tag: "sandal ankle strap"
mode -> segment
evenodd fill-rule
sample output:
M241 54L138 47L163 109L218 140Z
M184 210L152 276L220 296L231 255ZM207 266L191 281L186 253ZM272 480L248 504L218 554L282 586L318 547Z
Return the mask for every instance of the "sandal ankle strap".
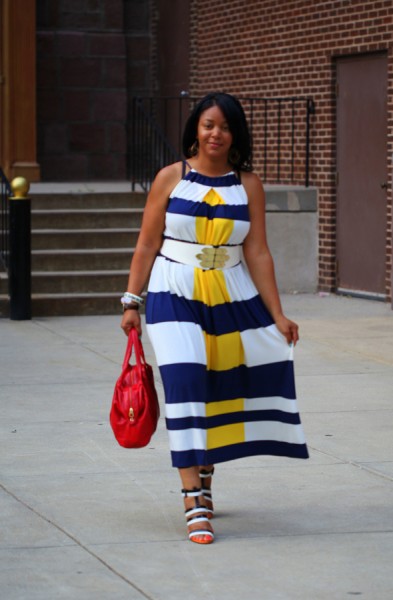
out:
M211 470L209 470L203 469L199 471L199 475L201 479L212 477L214 473L214 468L213 466Z
M202 491L201 488L193 488L192 490L184 489L181 490L182 494L182 495L184 498L191 497L197 497L202 495Z
M196 515L205 515L207 511L207 508L205 507L200 506L186 510L185 511L185 515L187 519L191 516Z
M210 520L208 519L209 518L204 516L200 516L189 520L187 520L187 526L189 526L197 523L199 523L197 524L206 522L210 523Z

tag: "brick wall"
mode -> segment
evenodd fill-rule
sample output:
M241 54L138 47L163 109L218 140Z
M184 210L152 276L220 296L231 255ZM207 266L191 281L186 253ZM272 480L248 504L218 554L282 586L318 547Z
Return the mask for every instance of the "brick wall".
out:
M113 179L124 180L127 176L127 147L128 99L132 93L147 91L150 86L149 73L150 53L149 13L147 0L41 0L37 4L37 85L38 155L43 180L84 180Z
M393 148L393 3L389 0L372 1L350 0L319 1L297 0L214 0L191 0L191 94L199 96L209 91L220 89L241 96L311 96L317 104L312 133L311 183L318 187L320 236L319 259L320 289L325 290L335 289L335 225L336 221L335 200L335 105L334 86L335 78L334 59L340 56L373 52L384 50L388 52L388 135L387 166L390 174ZM392 199L391 182L389 177L388 200L388 222L386 256L387 272L386 293L391 296L392 222ZM256 169L262 175L261 157L257 148L255 164ZM274 174L268 174L267 181L274 181Z

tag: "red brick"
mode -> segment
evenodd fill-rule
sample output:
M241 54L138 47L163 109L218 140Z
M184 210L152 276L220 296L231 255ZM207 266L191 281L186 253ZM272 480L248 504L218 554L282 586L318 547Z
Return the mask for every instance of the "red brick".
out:
M41 176L43 181L87 181L87 161L86 157L74 157L70 156L64 161L64 157L44 156L39 156L39 160L41 167Z
M41 89L37 91L37 117L39 121L43 123L49 121L62 121L63 117L62 95L58 89Z
M85 31L98 30L102 27L102 15L98 12L92 12L88 13L80 12L64 12L62 16L62 24L65 29Z
M65 12L84 13L92 11L98 11L100 7L100 0L62 0L62 10Z
M126 177L126 158L125 154L104 154L102 155L89 156L88 162L89 178L93 180L110 180L117 179L124 180Z
M60 56L75 57L80 57L85 55L86 45L86 34L79 32L60 32L57 34L58 44L58 52Z
M123 34L105 33L89 35L89 52L90 56L119 56L123 57L125 54L125 42Z
M140 35L136 36L127 36L126 41L127 55L128 53L129 60L146 60L146 58L149 54L150 48L150 38L147 36Z
M125 154L127 149L127 142L126 129L124 124L120 123L110 123L106 125L107 129L107 133L109 140L109 152Z
M127 108L126 95L124 91L118 90L120 91L107 91L95 93L93 99L93 119L98 122L101 121L120 121L125 122L127 117Z
M44 145L43 152L48 155L65 154L68 148L68 144L67 129L65 125L57 123L45 125L44 134Z
M105 24L106 28L110 29L114 29L123 30L124 24L124 9L123 4L124 0L105 0L104 4Z
M55 54L56 50L56 36L54 32L38 31L37 34L37 55L42 57L47 56L51 56Z
M100 154L106 152L106 137L105 126L94 123L79 123L69 125L69 148L71 152L76 152L89 154L90 153Z
M50 57L40 58L37 65L37 86L38 90L43 88L50 89L55 89L58 84L58 61L56 56L48 56Z
M79 87L86 88L97 87L101 82L102 62L100 59L90 58L63 58L61 65L61 70L62 84L66 87Z
M82 90L66 89L64 92L64 119L67 121L89 121L90 117L90 92L87 90Z
M103 60L103 76L102 83L103 87L108 88L125 88L127 83L126 72L126 60L122 58L107 58Z

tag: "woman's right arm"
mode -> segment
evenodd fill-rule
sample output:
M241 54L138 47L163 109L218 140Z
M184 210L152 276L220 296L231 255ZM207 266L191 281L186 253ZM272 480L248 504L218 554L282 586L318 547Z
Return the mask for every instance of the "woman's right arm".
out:
M181 177L181 163L176 163L165 168L160 171L153 182L146 203L140 232L131 263L128 281L127 291L136 295L140 296L147 283L156 256L162 244L162 237L165 225L165 215L169 196ZM132 327L135 327L141 336L141 323L138 311L130 309L124 312L121 323L121 327L127 336Z

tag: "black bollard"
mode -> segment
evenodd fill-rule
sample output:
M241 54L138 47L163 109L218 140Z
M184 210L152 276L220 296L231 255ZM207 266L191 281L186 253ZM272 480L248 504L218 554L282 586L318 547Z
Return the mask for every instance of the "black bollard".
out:
M29 186L25 179L18 177L12 181L11 186L14 194L9 199L10 236L9 241L9 284L10 306L10 320L29 320L32 318L31 301L31 205L30 200L27 196Z

